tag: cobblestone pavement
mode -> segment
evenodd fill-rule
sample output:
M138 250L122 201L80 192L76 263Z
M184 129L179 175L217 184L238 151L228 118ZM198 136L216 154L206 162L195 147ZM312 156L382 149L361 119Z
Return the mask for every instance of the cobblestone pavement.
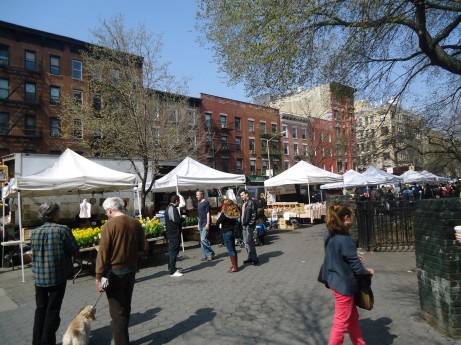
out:
M197 246L180 253L178 265L186 274L180 278L170 278L166 269L167 254L159 253L144 262L138 274L133 297L130 331L131 342L135 345L148 344L270 344L277 345L314 344L326 344L332 321L334 302L331 292L316 281L317 274L323 258L322 232L324 223L291 231L273 231L268 237L268 244L257 248L260 261L260 266L241 265L246 256L244 249L240 249L239 263L241 268L239 273L227 273L230 263L224 247L213 246L217 256L213 261L202 263L200 250ZM360 323L367 344L421 344L426 345L453 344L457 342L439 333L420 318L417 281L414 252L397 252L365 253L366 265L375 269L375 275L372 286L375 294L375 308L371 311L360 310ZM26 268L26 283L21 283L21 270L2 270L0 277L0 345L31 344L34 307L34 291L30 268ZM69 323L82 306L95 303L99 295L91 275L82 275L73 283L69 281L61 312L62 321L57 335L60 340ZM96 345L110 344L111 333L107 301L104 295L97 305L97 320L93 322L90 343ZM347 336L344 344L351 344Z

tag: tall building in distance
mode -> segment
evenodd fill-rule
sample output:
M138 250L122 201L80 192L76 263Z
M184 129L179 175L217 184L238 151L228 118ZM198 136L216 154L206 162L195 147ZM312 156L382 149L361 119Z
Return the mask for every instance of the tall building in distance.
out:
M393 172L400 173L408 169L408 167L413 167L419 170L423 168L423 155L415 148L424 149L428 144L426 139L422 133L424 127L422 118L392 102L377 106L367 101L359 101L356 103L357 131L357 141L361 164L360 169L365 169L369 166L375 166ZM399 167L403 168L403 171L399 171Z
M307 151L311 153L306 160L315 165L335 173L342 173L350 169L358 170L359 158L356 145L356 127L354 109L354 99L355 89L351 87L337 83L331 83L305 90L301 90L297 92L269 102L269 106L279 109L282 114L290 114L290 116L304 117L309 119L308 133L312 138L308 144Z

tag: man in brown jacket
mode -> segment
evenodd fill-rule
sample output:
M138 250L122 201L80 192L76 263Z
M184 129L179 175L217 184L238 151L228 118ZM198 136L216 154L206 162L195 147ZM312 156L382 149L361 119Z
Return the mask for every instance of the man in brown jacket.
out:
M140 222L136 219L128 216L123 213L124 207L124 201L118 197L106 198L102 205L108 218L101 231L101 238L96 263L96 287L99 292L106 291L111 319L112 335L115 345L129 345L129 339L128 327L131 309L131 302L137 268L138 252L148 250L148 244ZM103 276L110 278L108 287L102 280Z

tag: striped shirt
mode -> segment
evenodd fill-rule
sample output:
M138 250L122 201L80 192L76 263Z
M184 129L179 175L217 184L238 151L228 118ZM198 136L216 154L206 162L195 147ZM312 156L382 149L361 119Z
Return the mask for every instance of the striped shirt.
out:
M78 245L71 231L67 226L48 222L43 225L33 230L31 234L32 264L32 269L35 285L43 287L59 285L65 282L70 276L73 270L72 257L79 249Z

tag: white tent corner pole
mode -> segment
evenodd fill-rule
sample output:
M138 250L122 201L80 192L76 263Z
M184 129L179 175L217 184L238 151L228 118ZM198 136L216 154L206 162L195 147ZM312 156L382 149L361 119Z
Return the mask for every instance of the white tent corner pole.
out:
M23 284L25 282L24 273L24 267L23 248L23 240L24 242L22 227L22 223L21 204L21 195L19 190L18 192L18 218L19 226L20 242L20 246L21 264L22 276L22 280Z
M1 225L2 231L2 242L5 242L5 197L4 199L2 195L2 227ZM5 249L3 245L2 246L2 267L4 267L4 257Z
M185 249L183 237L182 231L181 233L181 236L182 250L184 253Z

